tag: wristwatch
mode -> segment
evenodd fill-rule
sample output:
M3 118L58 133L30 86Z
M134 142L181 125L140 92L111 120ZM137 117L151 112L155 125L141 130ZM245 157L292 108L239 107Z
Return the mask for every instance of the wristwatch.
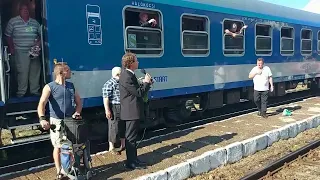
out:
M46 117L44 116L40 116L39 118L40 122L42 120L46 120Z

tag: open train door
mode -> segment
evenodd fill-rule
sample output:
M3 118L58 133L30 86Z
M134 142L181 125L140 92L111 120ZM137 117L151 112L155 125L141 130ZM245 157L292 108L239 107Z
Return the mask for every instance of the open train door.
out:
M16 97L17 85L17 80L14 55L8 54L9 50L6 46L7 41L2 39L0 40L1 48L0 79L0 107L3 111L0 117L0 127L5 128L11 132L11 143L16 144L28 142L32 142L42 140L47 140L49 137L48 132L44 132L40 127L39 120L37 114L37 107L40 97L41 90L46 83L48 78L47 69L47 63L48 45L46 35L46 23L45 0L25 0L24 2L28 5L30 17L36 20L41 25L40 32L38 32L39 38L41 41L41 53L38 58L40 62L41 70L39 83L40 87L39 94L32 94L28 91L24 97ZM22 2L21 0L0 0L2 32L4 33L10 19L19 15L19 7ZM2 35L1 38L6 37ZM17 131L19 134L15 135Z

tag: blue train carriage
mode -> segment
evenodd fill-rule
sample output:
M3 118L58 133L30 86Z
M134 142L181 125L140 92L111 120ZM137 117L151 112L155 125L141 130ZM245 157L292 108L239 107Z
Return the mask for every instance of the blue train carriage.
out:
M121 58L125 51L130 51L136 53L139 59L139 67L145 69L154 76L156 82L149 93L149 100L146 119L144 126L152 126L169 121L179 121L191 115L191 111L198 110L202 111L220 107L226 104L238 103L242 99L252 99L252 81L248 79L248 73L255 64L257 57L263 57L274 73L275 89L273 96L281 96L285 94L285 90L295 88L298 82L312 79L312 84L319 85L319 23L320 15L270 4L254 0L235 1L231 0L218 1L204 0L150 0L144 1L128 0L116 1L88 0L69 1L55 0L31 0L34 17L41 25L42 54L41 55L42 71L41 86L52 80L53 60L63 61L67 62L73 72L72 79L83 100L83 115L92 122L96 122L94 130L98 138L107 138L105 121L100 118L105 116L102 103L101 92L102 85L111 77L111 69L115 66L120 66ZM17 143L48 138L48 134L20 139L15 136L15 129L39 125L36 110L39 97L31 97L17 98L13 96L15 89L14 74L10 65L11 57L5 50L7 46L5 40L2 45L0 70L1 80L1 98L0 105L2 113L2 127L11 130L13 143ZM19 0L2 0L2 6L2 27L6 24L13 14L8 7L13 7ZM240 35L233 38L225 34L224 30L230 27L234 22L240 27L245 24L249 27ZM158 23L158 27L140 27L139 18L141 12L147 13L149 18L154 18ZM138 77L143 75L137 70Z

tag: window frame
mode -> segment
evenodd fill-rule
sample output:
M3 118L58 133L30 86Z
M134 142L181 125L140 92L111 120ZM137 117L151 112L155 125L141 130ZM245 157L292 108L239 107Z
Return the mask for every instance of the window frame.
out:
M313 41L312 43L313 37L313 31L311 29L307 28L301 28L300 33L300 54L303 56L310 56L312 55L313 47ZM303 49L302 51L302 41L304 40L311 41L311 48L310 53L306 54L302 53ZM312 39L302 39L302 32L303 30L307 30L311 32L310 38ZM308 50L303 50L306 51L310 51Z
M164 54L165 49L164 46L164 27L163 16L162 12L158 9L149 8L133 6L131 5L127 5L123 7L122 12L123 29L124 49L124 53L126 53L128 49L127 44L127 29L131 28L134 29L142 29L157 30L161 32L161 44L162 50L160 54L137 54L135 55L139 58L158 58L163 56ZM159 17L159 20L161 20L161 27L160 29L156 28L151 28L136 26L124 26L126 25L125 20L126 20L125 13L128 8L130 9L134 9L138 11L142 11L144 10L149 11L153 11L158 13L161 17ZM153 49L155 48L151 48L148 50ZM160 48L156 48L157 50ZM140 49L143 50L145 49Z
M226 37L224 30L225 32L224 28L224 24L226 20L228 21L241 22L244 26L245 24L243 20L242 20L226 18L224 18L222 22L222 47L223 55L226 57L243 57L245 54L246 48L245 43L246 45L246 40L245 36L246 28L243 32L243 53L241 54L225 54L226 49L225 48L225 35Z
M319 37L320 39L319 32L320 34L320 30L318 30L317 33L317 52L319 56L320 54L320 46L319 45L320 41Z
M211 49L210 36L210 19L208 16L204 15L195 14L189 13L182 13L180 17L180 44L181 54L185 57L208 57L210 54ZM208 36L208 49L187 49L188 50L197 50L201 51L205 50L209 51L205 54L185 54L184 55L183 50L187 50L185 49L183 49L183 37L184 33L191 33L189 32L194 33L203 34L207 34ZM205 30L207 31L201 31L183 30L182 32L182 28L183 16L188 16L202 18L206 19Z
M294 27L290 26L281 26L280 29L280 54L282 56L294 56L295 52L295 31ZM282 48L282 39L283 37L281 36L282 34L281 30L283 29L281 28L291 28L292 30L293 37L292 38L283 38L285 39L293 39L293 53L291 54L283 54L282 51L283 51ZM288 50L283 50L286 51L290 51Z
M272 25L265 23L257 22L255 25L254 36L255 34L255 55L258 56L272 56L273 52L273 31L274 29ZM257 54L257 40L258 37L270 37L271 39L271 49L269 50L258 50L259 51L271 51L270 53L266 54ZM257 29L257 25L268 26L270 27L270 36L266 36L258 35L256 33Z

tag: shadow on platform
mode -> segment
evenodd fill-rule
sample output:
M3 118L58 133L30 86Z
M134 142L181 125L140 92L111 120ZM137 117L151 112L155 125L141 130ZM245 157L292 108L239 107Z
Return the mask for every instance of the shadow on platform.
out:
M219 136L207 136L195 139L191 141L186 141L178 143L169 144L165 141L180 138L196 130L202 129L204 127L199 127L201 128L196 128L180 132L164 137L160 137L155 140L140 143L144 150L149 150L151 151L137 156L138 158L148 164L148 170L152 166L157 164L161 162L166 159L171 158L184 161L183 156L177 157L180 155L190 152L195 152L200 149L207 146L217 144L223 141L226 141L231 139L238 134L236 133L226 134ZM97 177L92 179L101 179L101 177L107 178L110 180L116 180L120 178L109 178L116 175L120 173L130 172L130 170L125 169L124 166L125 160L117 162L96 167L97 173ZM153 143L161 143L162 146L159 148L149 148L146 146L152 146ZM145 170L137 170L143 172L147 173L147 169Z
M282 113L284 109L286 109L292 112L298 110L302 109L302 106L295 106L293 107L285 107L276 109L276 111L269 113L266 114L269 116L274 116Z

